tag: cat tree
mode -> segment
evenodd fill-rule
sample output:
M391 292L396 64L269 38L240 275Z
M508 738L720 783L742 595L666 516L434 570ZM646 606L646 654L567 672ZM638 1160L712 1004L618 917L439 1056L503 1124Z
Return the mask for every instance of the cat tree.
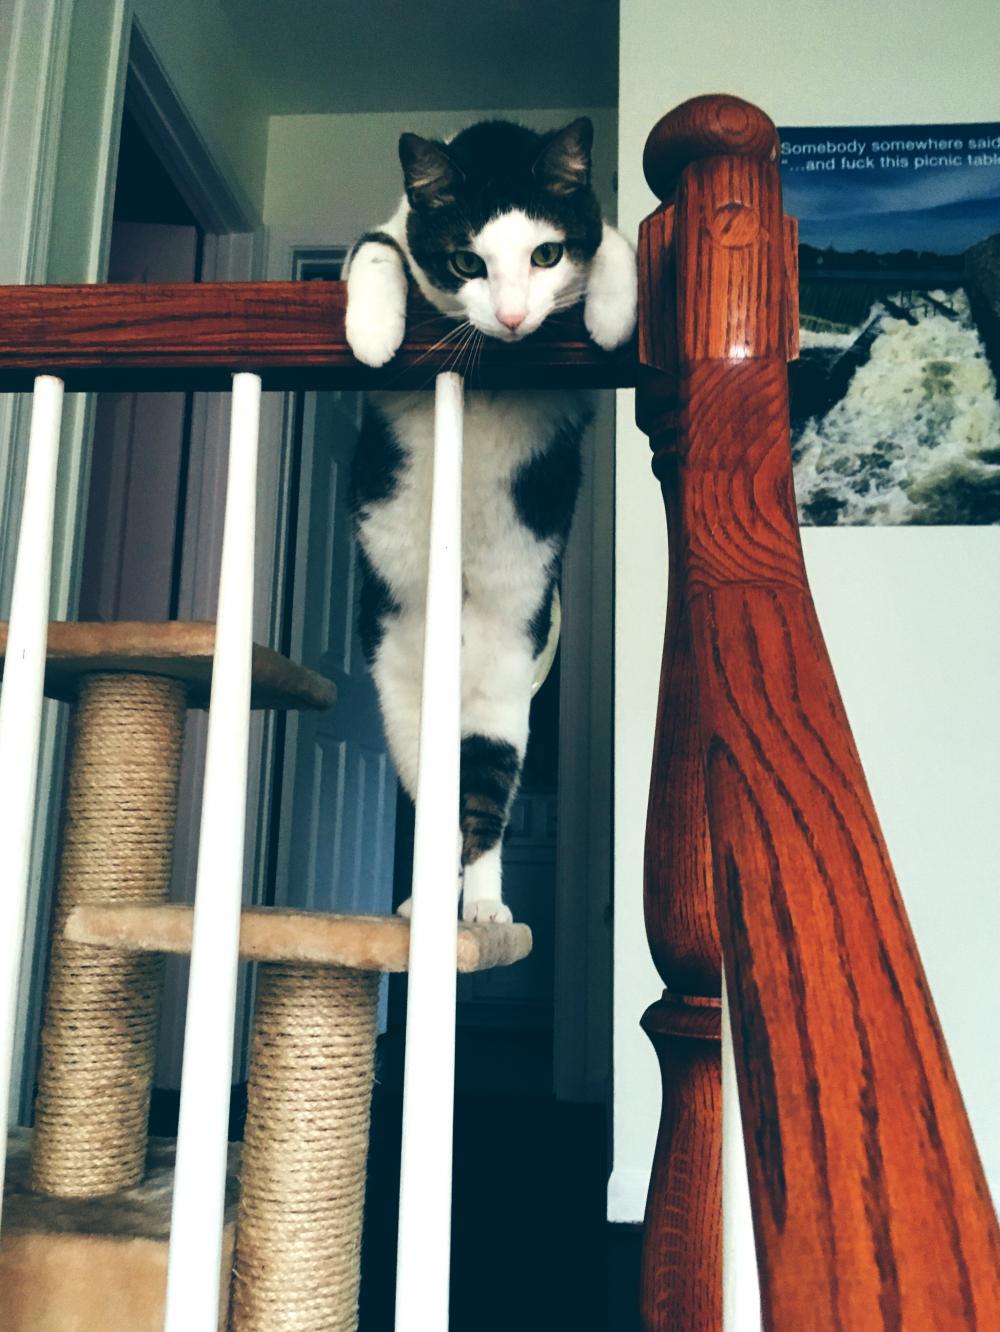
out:
M210 623L165 624L52 624L49 631L45 693L73 704L73 732L46 1001L34 1136L16 1129L11 1148L0 1273L6 1332L157 1332L162 1329L173 1144L146 1140L163 954L190 951L192 910L166 903L185 710L207 706L215 631ZM242 1163L231 1150L219 1325L240 1332L355 1329L379 974L407 969L409 924L401 919L254 909L244 912L239 951L259 968ZM323 708L334 702L329 681L261 647L254 647L252 702L255 708ZM527 926L464 925L459 928L457 967L463 972L512 963L531 951Z

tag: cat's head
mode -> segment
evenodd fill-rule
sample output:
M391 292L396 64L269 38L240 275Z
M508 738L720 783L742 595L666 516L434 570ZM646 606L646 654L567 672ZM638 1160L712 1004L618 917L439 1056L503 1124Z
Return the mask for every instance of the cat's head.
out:
M561 129L544 135L506 121L489 121L470 126L446 144L407 133L401 136L399 149L410 210L407 217L407 242L425 289L439 307L503 341L515 341L536 330L549 314L576 302L583 294L587 267L601 241L601 210L590 184L593 126L584 116Z

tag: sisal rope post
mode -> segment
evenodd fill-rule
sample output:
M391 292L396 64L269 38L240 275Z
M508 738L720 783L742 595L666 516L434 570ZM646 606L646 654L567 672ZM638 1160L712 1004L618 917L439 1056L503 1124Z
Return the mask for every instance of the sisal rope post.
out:
M357 1328L362 1231L376 1027L377 972L299 964L265 964L260 966L248 1092L248 1106L242 1162L231 1332L353 1332Z
M36 1192L63 1197L100 1196L135 1185L143 1177L162 967L160 956L115 952L68 941L62 931L72 908L90 902L159 902L166 898L170 874L187 688L176 680L143 675L96 674L85 677L76 706L42 1043L31 1183Z

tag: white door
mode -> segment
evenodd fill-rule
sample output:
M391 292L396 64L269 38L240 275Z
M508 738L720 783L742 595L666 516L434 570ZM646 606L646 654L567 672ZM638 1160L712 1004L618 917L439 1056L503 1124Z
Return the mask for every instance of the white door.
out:
M300 400L300 457L297 531L294 554L292 656L336 682L338 699L329 712L292 714L287 718L278 900L291 907L355 913L387 913L391 910L396 780L385 745L375 691L365 664L356 628L355 603L359 576L349 510L350 464L359 433L361 402L358 393L308 393Z

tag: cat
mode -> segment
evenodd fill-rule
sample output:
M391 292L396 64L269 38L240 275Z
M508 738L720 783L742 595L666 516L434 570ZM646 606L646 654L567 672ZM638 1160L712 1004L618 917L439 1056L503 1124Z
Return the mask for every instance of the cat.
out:
M636 321L636 253L625 237L604 221L591 184L592 123L583 116L560 130L542 134L500 119L473 124L445 143L405 133L398 143L406 193L389 222L355 241L347 262L346 338L356 358L373 367L389 363L404 338L407 294L411 281L437 310L457 321L448 344L456 347L456 370L472 359L485 336L513 344L536 330L550 315L583 300L585 325L596 343L609 351L631 338ZM592 414L591 396L580 391L472 391L466 393L463 477L462 739L459 826L459 884L465 921L511 921L502 897L501 845L526 750L533 675L548 636L552 607L581 477L581 439ZM378 392L368 395L352 475L352 503L360 569L359 628L363 650L376 685L389 749L405 791L414 797L416 786L434 395L426 393Z

